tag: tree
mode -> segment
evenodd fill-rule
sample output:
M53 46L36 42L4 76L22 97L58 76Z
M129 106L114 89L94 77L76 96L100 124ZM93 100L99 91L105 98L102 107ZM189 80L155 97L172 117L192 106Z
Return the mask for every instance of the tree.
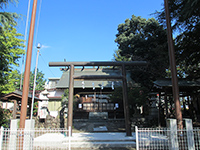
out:
M15 19L19 18L19 15L16 13L9 13L4 11L4 7L5 9L9 4L10 3L14 4L14 5L18 3L18 0L0 0L0 10L1 8L2 12L0 12L0 26L1 24L0 30L5 26L13 24L17 24L16 23Z
M200 1L198 0L168 0L169 4L169 8L170 12L171 20L173 23L173 29L177 29L181 31L191 31L195 29L199 24L200 16ZM164 7L162 12L158 12L158 16L157 17L160 22L164 25L166 20L165 17L165 9Z
M199 49L200 45L199 41L200 37L199 35L200 29L200 1L198 0L169 0L169 6L171 19L173 23L173 28L175 32L176 30L175 46L177 62L177 64L184 73L187 78L192 79L196 79L200 78L200 59L199 61L200 51ZM163 11L159 13L158 18L160 22L164 25L165 23L165 12L163 8Z
M19 85L20 78L20 74L18 70L12 70L9 74L8 72L7 81L5 83L2 87L2 93L6 94L14 91L17 89L18 89Z
M38 110L38 102L35 102L34 104L33 111L33 115L36 116L37 116Z
M9 93L15 91L15 90L20 88L20 84L21 76L20 72L17 70L12 70L7 77L7 81L6 82L2 87L3 88L2 93ZM46 81L46 79L44 79L44 75L41 70L40 72L38 68L37 70L36 82L36 86L35 90L38 91L42 91L44 90L44 86ZM34 74L34 70L30 73L30 77L29 90L31 91L33 90ZM23 73L22 78L24 75Z
M22 48L24 47L23 40L19 38L23 35L19 33L18 34L14 24L13 26L9 25L8 26L1 30L0 31L0 50L1 48L0 55L0 77L1 75L0 82L0 94L4 91L6 90L5 85L6 84L10 82L11 78L8 78L12 76L11 74L12 72L12 66L18 66L18 60L24 52L24 51Z
M121 50L117 50L116 49L115 54L113 54L115 62L116 61L131 61L131 59L132 58L128 57L121 56L120 51L121 53Z
M43 74L41 70L40 72L38 68L37 68L36 83L36 85L35 90L38 91L43 91L44 89L44 87L46 80L44 77L44 72ZM29 90L32 91L33 89L34 80L35 72L35 68L34 70L30 72L30 77L29 86ZM18 80L17 85L17 87L15 88L19 89L19 88L20 84L19 86L20 80ZM24 76L24 72L22 76L23 78ZM22 85L23 87L23 82Z
M144 106L146 103L148 90L144 87L130 87L127 92L128 92L128 98L130 109L130 115L133 115L136 111L138 106L141 107L139 106ZM110 97L111 101L115 103L118 103L122 102L123 98L122 87L119 87L115 88L115 89Z
M18 64L18 62L17 62L21 55L24 54L24 50L21 48L24 47L24 46L22 42L24 41L21 39L22 35L23 34L17 33L16 26L16 18L18 18L20 16L15 13L9 13L4 11L4 7L5 9L9 3L17 4L18 0L0 0L0 11L1 9L0 16L0 96L2 93L2 91L4 91L8 90L9 87L6 85L4 84L8 84L12 80L11 76L12 68L13 65L17 66Z
M5 128L9 128L9 124L10 120L9 122L11 115L11 114L9 110L8 109L4 109L0 107L0 115L1 113L0 118L0 127L3 126Z
M66 106L67 108L68 104L69 93L69 89L65 89L67 90L64 90L64 94L62 96L61 105L62 107Z
M118 45L118 50L116 51L115 60L123 60L142 61L146 61L148 62L148 66L146 71L138 69L133 71L132 76L132 78L137 82L142 84L147 87L151 87L152 83L152 81L156 80L158 78L167 76L166 75L166 69L169 67L168 62L167 38L166 30L164 29L162 25L161 25L153 18L147 20L143 18L139 17L137 17L133 15L131 19L127 19L126 18L125 23L120 24L118 27L118 34L117 32L115 41Z
M44 79L44 73L41 72L43 71L39 71L38 67L37 69L36 82L36 86L35 90L41 91L44 90L44 86L46 81L46 79ZM30 77L29 90L33 90L33 86L34 80L35 69L30 73Z

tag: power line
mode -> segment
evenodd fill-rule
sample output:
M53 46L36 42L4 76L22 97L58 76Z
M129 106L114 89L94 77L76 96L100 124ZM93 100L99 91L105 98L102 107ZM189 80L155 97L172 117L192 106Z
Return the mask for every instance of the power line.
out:
M25 45L24 50L26 49L26 42L27 36L28 24L29 18L30 8L30 4L31 0L29 0L27 14L26 24L25 31L24 44ZM21 73L20 86L20 91L22 87L22 77L24 65L24 60L25 54L23 54L22 59L22 64Z
M34 45L36 45L38 32L39 26L40 16L41 12L42 0L40 0L40 3L38 16L37 21L36 32L35 41Z
M26 47L26 43L27 35L28 25L30 10L30 4L31 0L29 0L28 7L27 16L26 23L25 32L24 43L25 47L24 50ZM40 14L41 12L42 0L40 0L40 4L38 17L37 22L36 32L36 36L34 37L36 37L35 42L36 44L38 31L39 26ZM24 63L25 60L24 59L25 55L23 53L22 60L22 67L21 72L20 87L20 91L22 88L22 77L23 73ZM35 43L34 45L36 45Z
M54 77L56 77L49 67L47 67ZM42 56L43 55L40 55L44 63L47 64Z

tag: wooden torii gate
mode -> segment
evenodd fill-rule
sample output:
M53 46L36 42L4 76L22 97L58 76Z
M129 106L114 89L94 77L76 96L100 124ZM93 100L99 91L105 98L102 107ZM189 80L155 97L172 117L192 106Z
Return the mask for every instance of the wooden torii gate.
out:
M80 79L89 80L102 80L109 79L122 80L123 84L123 96L124 112L125 122L126 132L126 136L132 136L131 128L131 124L129 114L128 96L127 93L127 86L126 71L125 67L128 66L146 66L148 62L144 61L127 61L129 62L118 61L114 62L114 61L93 61L89 62L49 62L49 66L52 67L63 67L61 66L68 67L70 70L69 91L68 111L68 115L67 126L68 130L70 125L72 128L73 116L73 102L74 84L74 80ZM122 71L122 75L118 76L102 75L87 75L75 76L74 73L74 67L77 66L83 66L81 67L88 66L98 66L96 67L103 66L110 66L114 67L116 66L121 67Z

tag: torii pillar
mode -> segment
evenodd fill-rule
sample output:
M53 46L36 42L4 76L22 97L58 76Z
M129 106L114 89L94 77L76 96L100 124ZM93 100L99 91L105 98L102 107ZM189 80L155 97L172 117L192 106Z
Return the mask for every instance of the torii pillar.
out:
M68 108L68 115L67 124L67 128L68 130L70 126L71 128L70 127L71 131L70 133L72 134L72 129L73 115L73 102L74 88L74 81L73 77L74 73L74 66L72 63L70 66L70 74L69 89L69 93ZM71 134L70 136L72 136Z

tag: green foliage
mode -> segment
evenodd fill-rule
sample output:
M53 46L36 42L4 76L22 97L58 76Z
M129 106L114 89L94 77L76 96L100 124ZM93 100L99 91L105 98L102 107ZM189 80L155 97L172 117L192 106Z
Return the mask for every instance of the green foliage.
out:
M33 111L33 115L36 116L37 116L38 110L38 102L35 102L34 104Z
M3 90L2 93L6 93L5 94L15 91L16 89L20 89L20 85L21 75L19 71L17 70L12 70L9 74L7 78L7 82L2 86ZM44 90L44 86L46 81L46 79L44 79L44 75L38 68L37 72L36 81L36 89L34 90L38 91L42 91ZM29 90L33 90L34 74L34 69L30 74L30 79ZM24 74L21 76L24 77ZM22 84L23 86L23 81Z
M12 25L18 23L14 20L20 17L17 13L9 13L4 11L4 9L5 8L10 4L8 3L11 3L15 5L18 3L18 0L0 0L0 9L3 10L1 13L0 11L0 29L1 31L3 27L4 29L4 27L12 24Z
M168 56L167 41L167 37L166 30L153 18L147 20L143 18L139 17L137 17L133 15L131 19L127 19L126 18L125 23L123 23L118 26L118 33L116 34L116 38L115 41L118 45L118 49L119 48L114 56L116 61L123 60L127 61L131 60L134 61L146 61L148 62L148 66L146 71L145 72L140 70L133 70L132 77L135 81L144 85L147 87L151 87L151 83L158 78L167 76L166 75L166 70L168 67Z
M199 49L200 45L199 41L200 25L200 1L198 0L169 0L169 6L171 19L173 23L173 28L176 32L175 45L177 64L180 68L184 74L183 77L186 77L190 79L196 79L200 78L200 66L199 68L200 61L199 56L200 58L200 51ZM165 11L163 8L163 11L159 13L158 18L160 22L164 25L165 25Z
M7 109L2 109L0 106L0 115L1 113L0 118L0 126L4 126L2 127L7 128L9 127L9 121L11 114L9 110Z
M123 56L122 57L120 53L121 51L122 50L117 50L116 49L115 54L113 54L115 62L116 61L131 61L131 58L129 57Z
M1 48L0 55L0 77L1 75L0 82L0 94L3 91L7 90L8 87L5 87L4 85L9 83L11 79L10 77L12 77L12 65L18 66L18 60L24 52L24 51L22 48L24 47L23 42L23 40L19 38L22 37L22 34L17 33L17 31L15 27L11 26L7 26L6 28L0 31L1 32L0 37L0 50Z
M147 97L148 92L147 88L143 87L133 87L129 88L127 92L128 92L128 103L130 107L131 105L130 109L131 107L130 113L133 114L137 107L138 106L146 105L146 101L148 96ZM115 102L116 103L122 102L123 98L122 87L117 87L119 88L115 88L115 90L113 92L111 98L110 96L111 101Z
M35 90L41 91L44 90L44 86L46 81L46 79L44 79L44 73L41 72L43 71L39 71L38 67L37 69L36 82L36 86ZM31 73L30 71L30 79L29 90L33 90L34 78L35 71L34 69Z
M9 25L14 25L18 23L14 20L20 18L20 17L21 16L16 13L1 12L0 13L0 26L1 24L0 30L4 29L5 27Z
M19 85L20 77L19 71L17 70L13 70L8 74L6 83L2 86L2 93L7 94L16 90Z
M68 108L69 96L69 89L65 89L67 90L64 90L64 94L62 96L61 105L62 109L65 105L67 109ZM73 98L73 110L76 110L77 108L77 99L75 95Z
M200 14L200 1L198 0L168 0L169 2L169 7L171 19L173 23L173 29L177 29L183 31L191 31L195 29L199 24ZM164 24L165 22L165 8L163 8L163 11L158 13L158 18L160 22Z
M147 98L147 96L148 90L144 87L131 87L133 88L129 88L127 92L128 92L128 97L129 105L140 106L144 104ZM111 101L115 102L119 102L123 100L123 94L122 87L117 87L119 88L115 88L115 90L113 92L111 98L110 96Z
M67 107L68 105L69 91L69 89L65 89L67 90L64 90L64 94L62 96L61 105L62 107L66 105Z
M18 2L18 0L0 0L0 9L3 9L5 7L6 8L9 4L10 3L17 4Z
M135 105L140 106L144 105L147 99L148 90L144 87L134 87L136 88L132 88L129 90L128 97L130 105Z
M115 103L119 102L123 100L123 94L122 87L116 87L114 91L113 90L111 97L110 95L110 100Z

